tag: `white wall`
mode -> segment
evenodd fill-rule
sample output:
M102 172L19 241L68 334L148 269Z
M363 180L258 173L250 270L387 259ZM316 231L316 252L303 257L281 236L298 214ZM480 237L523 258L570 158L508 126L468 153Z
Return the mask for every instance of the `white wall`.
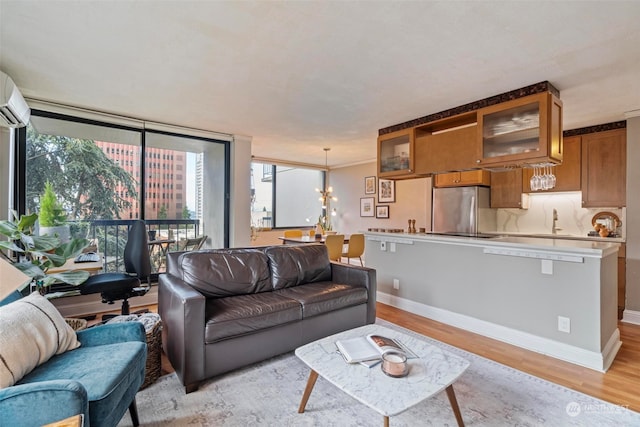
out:
M367 197L374 197L376 206L378 198L377 189L375 194L365 194L364 178L370 176L376 176L376 162L357 165L331 169L329 175L329 181L334 190L334 194L338 197L338 202L332 202L331 207L337 209L337 216L332 219L333 229L345 234L349 234L373 228L397 228L407 230L408 226L408 219L416 219L416 228L424 227L430 230L431 196L431 178L424 178L396 181L395 186L396 203L379 203L389 206L390 219L381 219L373 217L360 217L360 198Z
M251 213L250 209L251 189L251 147L252 137L239 135L234 135L234 139L231 145L231 179L230 186L231 190L230 213L230 247L245 247L250 245L251 239Z
M11 169L10 164L10 128L0 127L0 219L8 219L9 207L9 196L11 193L10 182L11 184L10 173Z

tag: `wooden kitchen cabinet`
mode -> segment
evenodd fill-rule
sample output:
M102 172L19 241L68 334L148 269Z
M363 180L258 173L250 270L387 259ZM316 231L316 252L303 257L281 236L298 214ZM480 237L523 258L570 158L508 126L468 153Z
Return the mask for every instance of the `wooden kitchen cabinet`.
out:
M581 191L581 136L563 137L563 159L562 163L554 167L553 171L556 177L556 184L554 188L547 190L540 190L534 193L545 192ZM534 172L532 168L525 168L523 171L523 190L526 194L532 192L530 184L530 180Z
M491 208L522 208L522 192L523 188L522 169L517 168L511 170L500 172L491 172Z
M507 166L531 164L546 162L557 163L562 162L562 101L549 92L528 96L483 108L478 110L477 117L478 143L477 162L479 166Z
M472 171L451 172L451 173L438 174L434 175L433 186L436 187L475 186L473 185L487 186L491 186L491 172L484 170L472 170Z
M378 137L378 176L385 179L404 178L413 177L414 173L415 139L415 130L411 128L385 134Z
M477 136L476 113L459 116L448 120L438 122L417 128L415 138L415 169L417 174L425 176L437 173L476 169Z
M618 255L618 319L622 319L626 301L626 244L622 243L619 250Z
M581 177L582 185L582 207L621 207L626 206L626 128L612 130L582 135L581 147L582 151L582 173Z

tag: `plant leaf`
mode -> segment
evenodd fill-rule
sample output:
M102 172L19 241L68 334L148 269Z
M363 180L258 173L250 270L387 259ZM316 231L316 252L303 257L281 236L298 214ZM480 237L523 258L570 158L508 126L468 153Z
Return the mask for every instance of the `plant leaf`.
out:
M39 279L46 276L44 272L38 265L35 265L30 262L19 262L12 265L20 270L28 276L37 279Z
M15 244L14 241L0 241L0 249L10 250L13 251L18 252L23 254L24 250Z
M75 285L79 285L85 282L90 275L90 273L86 271L78 270L70 271L61 273L51 274L47 276L47 279L50 278L61 281L68 284Z
M17 225L17 229L22 232L34 226L38 218L38 213L34 213L30 215L22 215Z

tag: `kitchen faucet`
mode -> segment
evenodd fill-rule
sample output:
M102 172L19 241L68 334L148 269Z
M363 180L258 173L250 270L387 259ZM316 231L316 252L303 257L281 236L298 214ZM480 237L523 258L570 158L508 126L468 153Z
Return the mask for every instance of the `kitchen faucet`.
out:
M557 228L556 225L558 218L558 213L556 209L554 207L553 212L553 218L552 227L552 234L557 234L557 230L561 230L561 228Z

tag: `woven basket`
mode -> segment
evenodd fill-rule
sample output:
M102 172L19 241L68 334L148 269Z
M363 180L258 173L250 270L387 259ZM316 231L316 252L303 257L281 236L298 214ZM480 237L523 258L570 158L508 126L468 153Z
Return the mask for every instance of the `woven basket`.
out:
M71 318L65 318L66 323L70 326L71 326L74 331L79 331L83 330L87 328L87 320L83 319Z
M158 321L153 327L152 330L146 333L147 347L147 353L145 377L144 381L140 389L142 390L150 385L160 377L161 373L161 338L162 322Z

